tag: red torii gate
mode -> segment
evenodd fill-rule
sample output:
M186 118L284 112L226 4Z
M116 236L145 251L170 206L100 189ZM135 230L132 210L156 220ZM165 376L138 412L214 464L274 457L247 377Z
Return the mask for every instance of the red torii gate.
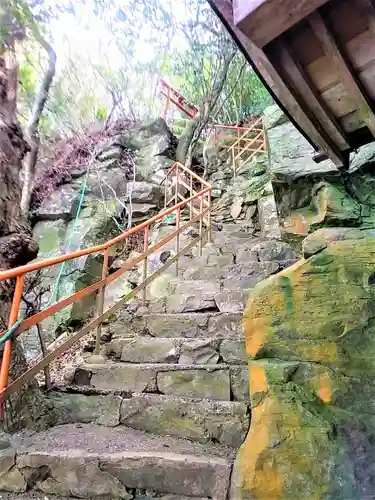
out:
M165 97L165 102L162 117L166 121L169 103L170 101L175 105L190 118L194 118L198 111L198 108L194 105L186 100L181 94L167 83L164 79L160 79L161 90L161 94Z

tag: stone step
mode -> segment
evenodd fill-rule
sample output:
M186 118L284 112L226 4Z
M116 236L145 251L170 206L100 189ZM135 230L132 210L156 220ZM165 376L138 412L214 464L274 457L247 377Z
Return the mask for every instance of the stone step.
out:
M239 313L243 312L251 291L239 288L237 289L233 289L214 292L210 292L198 291L194 293L194 291L183 293L176 293L169 296L166 300L166 312L172 314L201 312L208 311L214 311L224 313Z
M226 234L233 235L242 234L247 236L248 237L252 235L248 232L242 230L242 226L241 224L233 223L226 223L222 225L221 231L213 231L213 233L212 233L214 237L218 235L228 233Z
M77 497L66 496L56 495L55 494L51 495L41 494L34 491L30 491L26 493L7 493L1 492L0 499L3 500L72 500L77 500ZM206 497L194 497L182 495L160 495L154 492L144 492L144 490L135 491L134 495L130 497L133 500L211 500Z
M44 494L64 495L82 498L134 499L134 490L152 490L156 496L163 494L184 495L191 497L207 497L222 500L227 499L234 452L232 448L190 442L182 439L155 436L125 427L109 428L92 424L68 424L55 427L38 433L24 432L11 436L8 448L3 448L0 469L0 489L18 493L34 490L42 499Z
M121 425L159 435L167 435L203 443L218 443L225 446L239 447L245 438L249 425L249 413L247 404L240 402L226 402L168 396L156 394L134 393L127 397L111 393L103 394L87 394L79 392L79 388L75 387L74 392L60 391L49 392L49 398L57 409L58 419L55 424L90 423L112 427Z
M245 342L242 338L232 339L201 338L197 339L150 337L143 336L132 338L118 338L111 340L106 349L106 353L109 357L129 363L168 363L184 365L205 365L203 364L215 365L222 362L228 364L247 364L247 356L246 351Z
M175 279L172 283L174 290L174 294L194 294L198 295L204 293L202 294L213 293L211 294L219 293L221 290L220 282L216 281L201 280L197 279L198 280Z
M229 314L227 313L193 313L167 314L157 313L129 312L129 308L125 307L118 314L116 320L105 326L105 332L109 338L129 338L136 337L140 335L146 335L150 337L177 338L197 338L208 337L221 339L228 338L241 338L243 333L242 324L242 313Z
M280 262L298 259L298 255L287 242L273 239L263 238L256 238L251 235L236 237L229 234L220 235L220 233L215 233L212 248L212 252L221 255L225 255L232 254L236 255L236 263L242 258L249 262L254 261L275 261ZM245 232L240 234L246 235ZM210 257L213 259L216 257Z
M224 364L208 365L149 364L109 362L102 364L92 364L84 363L72 369L71 373L67 373L65 379L67 383L92 388L100 391L105 390L119 391L124 393L129 392L154 393L175 396L182 396L193 399L200 398L218 401L247 401L249 396L247 367L243 365L228 365Z
M279 263L275 261L266 261L260 262L253 261L245 263L239 263L228 266L221 267L217 266L212 266L196 265L194 261L187 270L183 272L183 277L186 279L193 280L197 279L211 281L209 280L228 279L234 278L241 279L249 277L257 277L260 281L279 271L280 267Z

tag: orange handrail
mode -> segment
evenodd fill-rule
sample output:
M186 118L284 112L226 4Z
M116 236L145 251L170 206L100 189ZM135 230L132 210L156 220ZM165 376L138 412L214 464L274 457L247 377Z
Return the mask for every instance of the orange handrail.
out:
M212 189L211 185L182 165L177 162L171 167L170 171L176 171L177 181L175 198L176 202L174 206L167 208L166 203L164 209L157 215L102 244L79 250L63 255L40 260L10 270L0 271L0 281L17 278L8 324L9 329L14 326L18 318L24 283L25 274L84 256L104 251L104 262L100 280L39 312L21 322L12 334L16 336L65 307L96 291L100 292L97 312L98 316L94 322L98 328L96 350L100 339L100 318L104 316L103 311L104 292L105 286L112 282L128 270L143 260L147 263L147 257L167 243L176 238L176 247L179 251L179 233L194 222L199 221L201 227L206 214L210 212L210 194ZM114 273L107 275L108 267L108 250L115 245L132 235L145 229L144 242L144 252L139 256L128 262ZM176 212L176 231L152 246L148 247L148 238L150 226L173 212ZM8 376L11 358L11 352L12 338L5 341L0 371L0 402L1 408L7 388ZM193 179L201 183L201 190L197 192L191 189L189 197L178 203L178 180L181 170ZM180 224L180 212L185 207L190 208L190 222L182 226ZM199 197L201 209L198 215L193 216L191 210L192 202ZM151 282L153 276L147 277L147 265L145 265L143 275L145 286ZM54 359L54 355L50 353L44 359L48 365L50 360ZM17 385L17 381L24 380L25 374L12 382L12 386ZM203 201L205 196L208 196L208 208ZM177 253L176 269L178 273L178 262L179 252ZM198 239L201 244L202 236L201 231ZM168 183L168 174L164 180ZM55 357L61 353L61 347L58 352ZM208 224L210 224L210 216L208 215Z
M249 153L245 160L248 161L256 155L260 153L267 153L267 144L266 137L262 122L264 118L260 117L254 120L250 127L245 127L222 125L215 125L214 134L214 144L216 145L219 140L226 141L230 141L230 144L222 145L232 157L232 166L235 176L239 167L246 161L242 159L245 153ZM225 129L236 131L232 136L218 134L218 130Z

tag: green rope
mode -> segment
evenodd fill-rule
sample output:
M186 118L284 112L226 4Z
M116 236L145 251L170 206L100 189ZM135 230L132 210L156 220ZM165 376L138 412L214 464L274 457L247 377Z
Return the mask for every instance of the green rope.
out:
M89 169L88 167L86 174L81 190L80 197L72 228L69 238L67 249L67 253L69 253L71 249L74 235L78 224L78 220L81 213L87 187ZM60 268L50 300L48 302L46 307L49 307L52 303L56 301L58 297L60 283L66 266L66 261L61 263Z
M22 322L24 320L20 319L14 323L14 324L8 331L4 333L4 335L0 337L0 345L9 339L13 333L19 326Z
M81 190L80 197L78 205L68 243L67 249L67 253L69 253L71 249L74 235L77 227L78 221L82 208L86 191L88 179L89 171L88 167L86 174ZM61 264L57 279L55 283L53 291L51 296L46 306L47 309L50 305L57 300L59 289L60 283L62 278L66 263L64 260ZM23 319L18 319L13 326L4 333L0 338L0 345L10 338L14 332L19 326L22 323Z

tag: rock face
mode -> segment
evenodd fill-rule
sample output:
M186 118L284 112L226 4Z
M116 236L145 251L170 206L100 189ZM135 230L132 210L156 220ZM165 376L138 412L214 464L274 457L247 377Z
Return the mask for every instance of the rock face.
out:
M222 223L230 223L234 222L253 234L261 230L263 236L276 238L280 237L277 213L273 197L273 192L270 180L267 157L259 155L255 158L246 162L238 168L235 176L233 171L232 160L225 151L220 151L217 146L206 150L206 168L209 182L213 185L212 197L214 201L213 206L213 216L216 221ZM273 203L273 211L270 218L274 215L273 228L265 226L265 207L269 198Z
M69 182L63 184L42 202L33 215L35 223L34 236L40 247L38 258L44 258L80 249L104 242L117 235L126 227L130 212L133 225L148 219L163 207L164 195L157 176L165 177L165 169L170 166L175 149L174 138L163 120L159 119L151 124L141 127L130 135L125 130L123 135L108 138L100 147L87 176L87 185L85 190L86 174L84 170L73 173ZM44 295L43 302L44 307L56 298L62 298L82 289L100 278L103 258L100 254L81 258L69 262L62 266L56 266L43 273L43 287L50 287L50 292ZM82 301L61 311L44 323L48 341L53 341L62 330L69 325L77 326L92 313L95 303L95 293ZM120 281L108 287L108 295L115 299L130 290L130 284L125 281ZM25 338L25 348L28 356L33 357L39 353L39 344L34 333ZM134 155L135 177L123 167L123 155L130 152ZM78 219L75 219L82 195L83 199Z
M306 259L261 283L254 289L244 314L244 325L247 353L249 357L249 374L252 414L250 431L238 455L233 478L233 499L297 500L363 500L372 496L375 489L374 463L375 459L375 391L373 381L375 373L375 348L373 320L375 308L374 272L375 268L374 237L373 230L326 229L315 232L304 245Z
M375 150L373 144L366 145L350 157L350 169L342 175L329 160L317 164L312 160L313 149L307 141L290 122L286 120L272 108L265 111L265 120L269 145L270 157L270 174L277 207L284 229L288 233L306 236L309 232L323 227L342 226L369 227L373 225L375 202L373 187L375 183L374 169L375 161Z

